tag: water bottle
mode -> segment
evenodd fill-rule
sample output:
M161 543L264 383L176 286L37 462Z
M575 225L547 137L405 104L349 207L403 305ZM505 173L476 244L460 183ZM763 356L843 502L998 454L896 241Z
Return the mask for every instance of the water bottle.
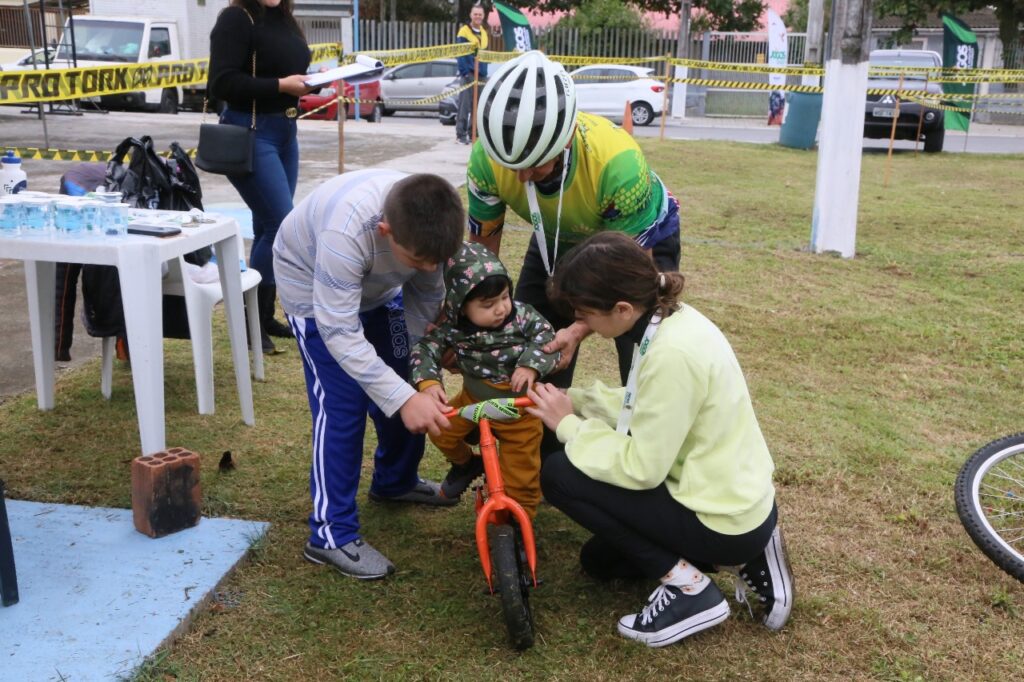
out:
M21 159L15 155L14 150L8 150L4 156L0 158L0 190L0 194L4 194L9 195L18 193L26 189L27 185L27 178L26 173L22 170Z

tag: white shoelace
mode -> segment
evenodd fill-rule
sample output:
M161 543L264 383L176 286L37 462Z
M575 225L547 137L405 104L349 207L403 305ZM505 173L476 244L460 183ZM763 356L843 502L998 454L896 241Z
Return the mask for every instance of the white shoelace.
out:
M736 602L745 605L752 618L754 617L753 611L747 595L748 585L749 581L742 577L739 566L719 566L720 569L732 575L734 584L735 592L734 594ZM749 586L753 589L752 585Z
M655 617L669 605L671 601L676 599L676 594L672 591L668 590L666 585L660 585L648 598L649 603L642 611L640 615L640 621L642 625L646 625L652 622Z

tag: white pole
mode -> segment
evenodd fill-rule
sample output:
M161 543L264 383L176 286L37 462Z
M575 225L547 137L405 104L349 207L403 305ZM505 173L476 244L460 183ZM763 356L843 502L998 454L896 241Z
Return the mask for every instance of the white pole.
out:
M808 17L806 29L804 64L822 65L823 60L822 47L824 32L824 0L809 0L808 9ZM821 77L803 75L800 84L810 86L819 86Z
M681 4L680 15L680 23L678 31L676 57L685 60L689 55L691 2L686 0ZM677 83L672 85L671 98L671 108L670 115L674 118L685 119L687 88L686 83ZM688 68L683 66L676 66L674 74L675 78L683 79L687 78ZM665 73L671 74L671 67Z
M836 0L836 10L830 38L831 54L826 64L821 129L810 245L814 253L835 252L846 258L854 257L855 250L863 133L868 70L867 51L870 34L871 0Z

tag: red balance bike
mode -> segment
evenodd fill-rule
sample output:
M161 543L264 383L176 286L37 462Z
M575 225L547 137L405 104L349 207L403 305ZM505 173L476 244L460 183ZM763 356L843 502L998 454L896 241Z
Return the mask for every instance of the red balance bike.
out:
M476 511L475 535L481 563L491 593L500 595L503 615L513 649L522 650L532 647L534 640L534 624L529 602L529 589L536 586L536 552L532 522L521 505L505 493L496 443L489 421L513 421L521 416L518 408L534 405L528 398L490 399L447 412L447 417L460 416L479 425L480 451L484 466L485 485L476 487L475 507Z

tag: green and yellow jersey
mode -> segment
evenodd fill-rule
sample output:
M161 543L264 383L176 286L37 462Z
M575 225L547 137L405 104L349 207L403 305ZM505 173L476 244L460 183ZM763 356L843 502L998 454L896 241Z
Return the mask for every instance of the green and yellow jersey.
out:
M621 231L633 237L643 248L649 248L677 226L677 222L664 220L674 202L655 173L649 168L642 152L632 136L603 117L579 112L570 153L570 160L563 191L559 242L564 245L574 245L597 232L609 230ZM481 143L477 141L472 150L467 173L470 230L472 234L487 237L503 229L506 206L529 223L530 217L525 183L519 181L515 170L505 168L489 158ZM537 186L537 197L547 239L554 240L559 198L558 188L548 195Z

